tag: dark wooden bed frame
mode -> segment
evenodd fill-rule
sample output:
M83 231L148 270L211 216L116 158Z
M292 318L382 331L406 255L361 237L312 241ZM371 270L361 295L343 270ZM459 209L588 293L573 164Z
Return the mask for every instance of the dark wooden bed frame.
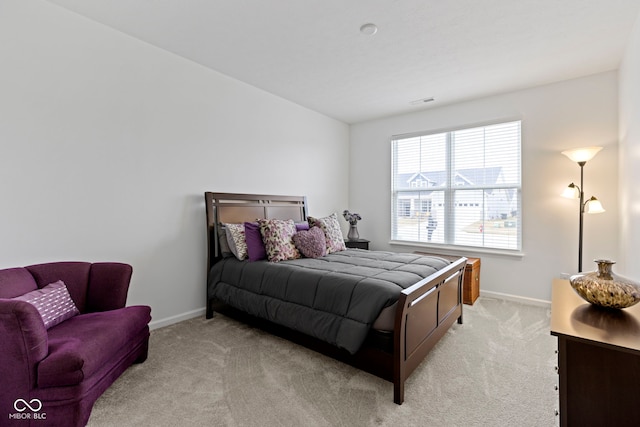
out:
M314 338L260 319L256 319L206 297L206 318L212 318L214 310L233 316L258 327L390 381L394 384L394 402L401 405L404 400L405 381L440 339L455 322L462 324L463 318L462 284L467 258L441 256L452 261L450 265L404 290L400 294L396 312L394 333L390 341L393 347L386 350L368 340L356 354L352 355L343 350ZM258 218L277 219L292 219L297 222L307 220L307 205L305 197L205 192L208 247L207 284L211 267L222 258L218 242L218 224L254 221Z

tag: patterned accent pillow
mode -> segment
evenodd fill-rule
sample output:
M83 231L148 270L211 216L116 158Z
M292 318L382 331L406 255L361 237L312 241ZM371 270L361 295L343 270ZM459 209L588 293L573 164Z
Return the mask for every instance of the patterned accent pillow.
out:
M226 228L227 234L227 239L231 252L240 260L244 260L247 256L247 249L245 235L245 229L244 224L237 224L225 223L222 225Z
M35 306L43 320L45 328L48 329L80 313L73 301L63 281L59 280L44 287L14 298L14 300L19 300L27 302Z
M272 262L276 262L291 259L300 258L300 254L293 242L292 238L296 233L296 228L293 220L263 219L257 219L265 248L267 259Z
M307 230L298 231L293 237L293 241L296 247L301 253L304 256L308 258L317 258L326 255L326 241L324 232L318 227L314 226Z
M326 253L328 254L345 250L346 248L338 220L337 213L334 213L327 217L321 218L308 217L308 222L310 227L317 226L324 232L326 240Z

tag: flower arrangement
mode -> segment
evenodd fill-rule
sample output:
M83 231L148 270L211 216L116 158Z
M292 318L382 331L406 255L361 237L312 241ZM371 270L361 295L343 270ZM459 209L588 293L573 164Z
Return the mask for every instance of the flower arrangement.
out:
M343 212L343 216L348 223L353 226L357 225L358 221L362 219L361 215L357 213L352 213L348 211L350 210L344 210Z

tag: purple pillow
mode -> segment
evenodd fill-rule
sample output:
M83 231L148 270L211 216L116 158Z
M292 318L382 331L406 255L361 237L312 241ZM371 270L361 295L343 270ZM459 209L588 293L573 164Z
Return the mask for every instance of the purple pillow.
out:
M297 232L292 238L297 249L307 258L317 258L326 255L326 241L324 232L318 227L314 226L307 230Z
M296 229L297 232L310 229L308 222L302 222L298 223L295 223Z
M59 280L44 287L14 298L14 300L20 300L32 304L38 311L44 323L45 328L48 329L80 313L73 301L63 281Z
M345 250L346 248L339 222L338 220L337 213L334 213L327 217L321 218L308 217L308 222L310 226L318 226L325 233L326 243L326 253L328 254Z
M245 230L245 238L247 247L248 257L249 261L255 261L262 260L267 258L265 248L260 231L259 225L255 222L244 222Z

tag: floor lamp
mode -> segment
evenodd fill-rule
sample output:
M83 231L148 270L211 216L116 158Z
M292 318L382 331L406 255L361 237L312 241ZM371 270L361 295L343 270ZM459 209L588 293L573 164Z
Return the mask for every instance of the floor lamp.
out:
M586 147L564 151L562 153L580 166L580 187L573 183L570 183L563 193L563 196L568 198L579 199L579 226L578 261L578 272L582 272L583 223L585 212L591 214L605 212L601 203L598 199L593 196L585 202L584 197L584 185L583 181L584 169L584 165L596 155L603 147Z

